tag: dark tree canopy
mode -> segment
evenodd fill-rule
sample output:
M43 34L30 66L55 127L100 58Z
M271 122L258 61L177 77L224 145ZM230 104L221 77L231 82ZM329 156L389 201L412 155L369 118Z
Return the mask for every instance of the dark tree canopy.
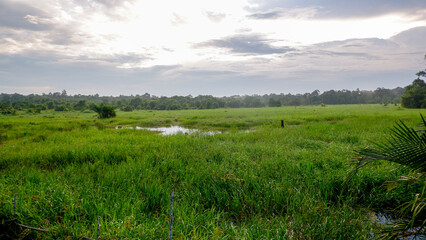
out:
M418 78L414 80L412 84L405 87L406 91L405 92L402 96L401 99L401 103L404 107L409 108L426 108L426 83L419 77L425 77L426 75L426 70L420 72L416 74Z

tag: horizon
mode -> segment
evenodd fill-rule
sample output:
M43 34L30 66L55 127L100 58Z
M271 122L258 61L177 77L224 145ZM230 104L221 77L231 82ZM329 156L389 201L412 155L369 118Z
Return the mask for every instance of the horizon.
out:
M237 96L243 97L248 96L253 96L276 95L301 95L309 93L310 94L315 91L318 90L320 95L325 92L334 91L338 92L339 91L355 91L359 90L361 92L370 91L368 92L373 92L378 89L383 89L392 90L400 88L404 89L405 87L398 86L391 88L378 87L374 89L358 89L360 88L352 89L330 89L323 91L317 89L313 91L307 92L300 92L296 93L288 92L279 92L247 94L241 94L223 95L219 96L219 95L204 94L172 95L168 96L164 95L160 95L152 94L148 92L142 93L138 93L127 95L120 94L118 95L102 95L98 93L89 94L69 93L65 88L60 91L56 91L45 93L47 92L39 93L33 93L25 94L14 92L16 93L8 93L0 92L0 94L6 94L10 95L17 94L25 96L33 95L42 96L46 95L48 96L57 93L61 94L64 90L68 96L94 96L98 95L98 97L140 97L145 94L149 94L151 98L154 97L160 98L161 97L165 97L169 98L174 97L185 97L192 96L190 97L205 96L211 96L217 98L225 98Z
M373 4L366 0L342 3L336 0L302 1L251 0L221 1L207 1L133 0L125 1L103 0L70 2L62 0L43 1L34 6L30 0L4 0L0 4L0 92L10 94L16 93L24 95L66 91L70 94L113 96L149 93L158 96L212 95L216 97L238 95L264 95L278 92L296 94L308 93L318 89L322 92L333 89L353 91L357 88L370 91L380 88L393 89L411 84L417 72L425 69L426 40L426 2L421 0L401 1L376 0Z

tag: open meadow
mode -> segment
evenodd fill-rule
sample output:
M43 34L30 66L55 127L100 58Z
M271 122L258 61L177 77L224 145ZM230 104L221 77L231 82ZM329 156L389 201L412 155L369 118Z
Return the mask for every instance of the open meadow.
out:
M375 212L385 211L413 198L417 186L386 191L383 183L397 178L408 170L387 162L374 163L360 170L351 182L345 182L354 166L351 162L355 150L385 140L396 120L402 120L411 128L420 124L420 113L426 116L426 109L405 109L398 106L368 105L329 105L324 107L318 106L236 109L117 112L117 118L98 120L94 112L43 112L39 114L19 113L13 116L0 115L0 215L3 233L1 238L12 237L26 239L80 239L84 237L97 238L97 216L100 216L100 239L167 239L169 234L170 208L170 195L174 189L174 207L173 239L367 239L378 225L374 220ZM130 127L163 127L171 125L201 130L195 133L164 136L152 131L135 129ZM52 230L46 233L26 230L17 226L16 223ZM15 213L13 201L15 194L17 198ZM280 120L286 124L281 129ZM204 133L213 130L215 134Z

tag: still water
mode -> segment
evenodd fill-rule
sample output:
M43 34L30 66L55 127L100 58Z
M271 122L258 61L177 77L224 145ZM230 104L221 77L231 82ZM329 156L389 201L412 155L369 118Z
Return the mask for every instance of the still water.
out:
M211 135L220 134L223 132L217 131L201 131L197 129L190 129L179 126L162 127L156 128L147 128L136 126L137 127L127 126L116 126L116 129L129 129L146 130L155 132L159 132L160 135L165 135L163 136L171 135L175 135L180 133L187 134L191 134L198 133L206 135Z

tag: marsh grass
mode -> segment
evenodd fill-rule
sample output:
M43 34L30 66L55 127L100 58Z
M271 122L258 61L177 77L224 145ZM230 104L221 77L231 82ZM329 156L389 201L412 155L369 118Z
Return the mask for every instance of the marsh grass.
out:
M0 116L0 190L0 216L33 226L55 230L50 233L32 233L37 237L55 239L70 236L96 237L96 218L101 215L101 239L166 239L168 235L170 192L175 190L173 237L179 239L368 239L375 224L367 219L364 209L381 210L394 207L411 198L417 189L400 188L388 193L383 186L384 182L398 177L405 172L387 163L377 163L360 170L348 186L344 184L352 165L348 164L356 149L370 145L369 141L382 139L394 122L400 119L409 124L416 123L419 111L374 105L353 105L349 106L263 108L259 109L234 109L118 112L115 119L96 119L92 113L51 113L33 114L19 113L15 116ZM161 136L153 132L131 129L114 129L118 125L153 127L178 125L205 130L226 130L227 134L205 135L200 134ZM13 214L13 197L17 194L17 214ZM285 120L285 128L280 128L280 120ZM256 130L248 133L238 130Z

